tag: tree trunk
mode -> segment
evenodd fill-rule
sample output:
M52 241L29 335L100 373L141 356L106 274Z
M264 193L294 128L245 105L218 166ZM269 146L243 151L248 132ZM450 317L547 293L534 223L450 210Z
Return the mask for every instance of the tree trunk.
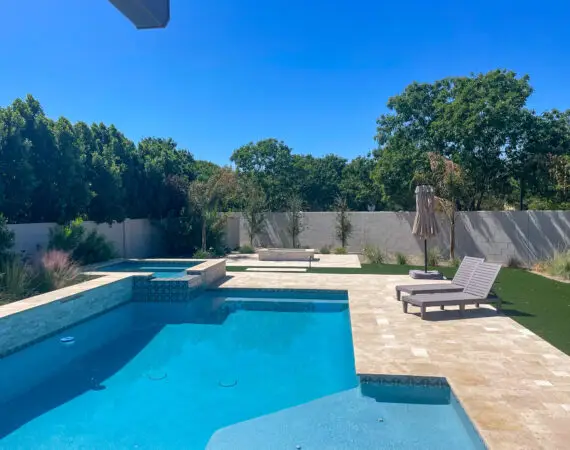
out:
M206 239L207 233L206 220L203 220L202 223L202 251L206 251L206 243L207 245Z
M519 208L521 211L524 210L524 179L521 175L520 182L520 206Z
M452 211L450 218L450 258L452 261L455 257L455 219L456 219L455 215L455 211Z
M480 194L478 199L477 200L476 207L476 211L480 211L481 207L482 200L484 196L484 192L482 191Z

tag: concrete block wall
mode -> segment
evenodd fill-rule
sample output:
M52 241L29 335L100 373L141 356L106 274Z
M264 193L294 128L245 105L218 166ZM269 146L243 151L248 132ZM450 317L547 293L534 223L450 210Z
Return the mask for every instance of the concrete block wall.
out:
M483 211L481 212L458 212L456 220L456 256L461 257L466 255L481 256L492 262L507 263L512 256L528 266L538 260L552 256L556 250L570 249L570 211ZM360 252L366 244L370 244L378 246L388 253L400 252L409 256L420 256L423 252L423 241L412 235L415 212L351 212L350 217L353 228L347 247L350 252ZM305 228L300 237L300 245L318 249L327 245L332 248L340 246L336 233L336 212L307 212L305 216ZM285 213L269 213L267 218L265 231L257 238L255 244L262 247L291 247L292 243L287 227L287 217ZM440 232L435 238L429 240L428 245L432 247L438 247L446 257L449 252L449 221L444 215L438 215L438 221ZM245 222L239 214L234 216L239 218L231 232L239 235L239 245L250 243Z
M162 234L159 226L147 219L128 219L123 222L110 225L105 223L99 224L89 221L84 222L84 226L87 232L94 229L105 236L114 246L119 256L126 258L142 258L156 256L163 256ZM30 257L34 256L47 248L49 241L49 230L58 224L52 223L34 223L32 224L12 224L7 226L15 232L15 244L13 250L18 253L22 253Z

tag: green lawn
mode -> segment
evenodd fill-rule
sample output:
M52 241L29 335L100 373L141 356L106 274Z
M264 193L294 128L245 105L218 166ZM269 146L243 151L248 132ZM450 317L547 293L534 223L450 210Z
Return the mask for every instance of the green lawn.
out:
M503 268L495 285L494 291L501 297L503 306L503 313L518 322L566 353L570 355L570 283L563 283L551 280L524 270ZM362 268L311 268L310 273L367 274L407 274L411 268L419 268L415 266L382 264L376 265L363 263ZM452 277L454 272L452 268L445 267L438 269L448 277ZM244 271L247 267L228 267L227 271Z

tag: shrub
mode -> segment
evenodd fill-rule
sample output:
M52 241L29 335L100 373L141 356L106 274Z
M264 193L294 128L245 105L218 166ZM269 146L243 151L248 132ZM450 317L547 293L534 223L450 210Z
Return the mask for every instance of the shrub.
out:
M208 251L201 250L197 250L193 255L193 258L196 259L211 259L213 255Z
M0 256L7 254L12 247L14 243L14 232L8 229L7 224L7 219L0 212Z
M83 220L79 218L67 225L55 227L49 230L50 236L48 246L48 250L58 250L69 253L74 260L83 265L86 265L109 260L117 256L113 244L95 230L93 230L85 236L85 230L83 226Z
M323 247L319 250L320 255L321 254L330 254L330 248L329 246L325 246Z
M176 217L171 213L165 220L161 222L163 241L165 245L167 254L173 256L189 255L193 253L196 247L200 247L200 229L194 218L188 215L185 209L180 217Z
M506 265L510 268L521 268L522 266L521 262L520 261L516 256L512 255L508 258Z
M73 262L68 253L58 250L52 250L47 252L42 256L39 269L40 285L40 289L45 292L62 288L71 284L80 274L79 268L75 262Z
M408 264L408 260L407 256L402 253L398 252L395 255L397 264L402 265L406 265Z
M239 253L244 254L251 254L255 253L255 249L250 245L246 245L248 244L241 246L239 249Z
M458 268L459 267L461 263L461 259L457 257L455 257L450 260L450 266L456 268Z
M386 258L384 253L379 247L371 245L366 245L363 250L363 252L369 264L383 264Z
M79 244L82 240L85 232L83 225L83 221L81 218L77 218L68 224L63 226L59 225L49 230L49 237L48 250L61 250L67 252L72 252Z
M88 233L84 240L80 241L73 251L72 254L72 258L79 263L83 265L86 265L109 260L117 257L117 253L112 243L107 240L103 235L99 234L96 230L93 230Z
M0 303L9 302L17 300L33 295L34 289L35 274L31 266L15 256L3 257L0 263Z
M428 249L427 260L428 258L428 266L434 267L438 266L441 260L441 255L440 251L437 247L433 247Z
M339 247L334 249L334 253L338 255L344 255L348 253L346 248L344 247Z
M545 262L544 266L545 270L548 274L570 280L570 249L562 252L556 252L553 258Z

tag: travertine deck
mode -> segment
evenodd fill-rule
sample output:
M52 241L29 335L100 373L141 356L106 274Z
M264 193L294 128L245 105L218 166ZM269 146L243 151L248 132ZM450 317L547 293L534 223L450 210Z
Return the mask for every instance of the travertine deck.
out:
M345 289L349 291L349 301L357 372L361 374L376 374L442 376L446 378L490 449L570 449L570 358L525 328L508 318L498 315L492 308L467 309L464 318L459 318L457 311L428 311L427 320L423 321L415 314L404 314L400 303L394 298L394 285L414 282L408 276L402 276L262 273L231 273L221 287L258 287L328 289Z

